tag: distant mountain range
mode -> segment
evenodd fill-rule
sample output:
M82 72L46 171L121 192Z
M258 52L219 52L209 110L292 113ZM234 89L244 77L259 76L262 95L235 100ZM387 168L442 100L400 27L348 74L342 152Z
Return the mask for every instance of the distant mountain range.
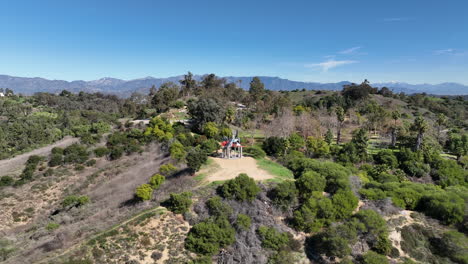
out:
M57 93L63 90L74 92L84 91L89 92L100 92L108 94L114 94L124 97L128 96L133 92L147 93L150 87L154 85L157 87L166 82L173 82L178 83L184 76L177 76L165 78L159 78L149 77L131 80L124 80L106 77L98 80L90 81L84 81L80 80L76 81L51 80L35 77L36 78L18 77L4 75L0 75L0 88L10 88L16 93L20 93L28 95L38 92L44 92ZM371 83L375 87L387 87L395 92L404 92L408 94L425 92L429 94L442 95L468 95L468 86L457 83L425 84L411 84L399 82L389 82L387 83ZM332 83L302 82L289 80L276 77L261 76L260 78L267 89L274 90L293 90L297 89L318 90L341 90L345 84L351 84L347 81ZM224 78L229 82L235 82L243 88L247 90L252 77L237 77L229 76ZM198 80L202 79L204 75L195 75L194 78Z

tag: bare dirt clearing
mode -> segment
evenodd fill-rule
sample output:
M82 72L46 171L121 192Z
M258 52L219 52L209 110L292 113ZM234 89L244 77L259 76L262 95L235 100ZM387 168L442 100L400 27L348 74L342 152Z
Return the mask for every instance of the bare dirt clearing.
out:
M0 160L0 176L3 176L9 174L18 172L22 170L26 162L31 155L38 155L42 156L49 155L52 149L56 147L64 148L70 145L79 141L79 138L72 137L68 135L61 140L47 146L40 148L34 150L14 157L9 159Z
M235 178L241 173L246 173L252 178L258 181L266 180L276 178L266 171L258 168L257 161L250 157L244 157L240 159L233 159L211 158L214 162L215 166L219 168L213 172L212 170L210 171L203 170L199 173L206 173L207 175L204 180L210 182L219 181L223 181Z

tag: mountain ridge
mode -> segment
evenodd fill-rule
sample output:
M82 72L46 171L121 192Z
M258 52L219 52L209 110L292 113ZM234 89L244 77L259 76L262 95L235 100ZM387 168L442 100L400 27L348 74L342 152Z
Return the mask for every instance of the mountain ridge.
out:
M86 91L87 92L100 92L108 94L114 94L125 97L129 96L133 92L147 92L152 85L158 87L165 82L177 82L183 79L183 75L161 78L149 76L142 78L126 80L110 77L105 77L95 80L88 81L80 80L69 81L61 80L51 80L40 77L19 77L7 75L0 75L0 88L9 88L16 92L14 93L31 94L38 92L47 92L56 93L64 90L68 90L72 92ZM382 82L371 84L376 87L387 87L397 93L402 92L410 94L423 92L438 95L464 95L468 94L468 86L453 82L446 82L438 84L411 84L403 82ZM344 81L332 83L306 82L296 81L278 77L266 76L259 76L267 89L274 90L293 90L297 89L318 90L341 90L344 85L352 83L348 81ZM248 89L249 83L253 76L228 76L220 78L225 78L227 82L234 82L244 89ZM206 75L194 75L194 79L200 80Z

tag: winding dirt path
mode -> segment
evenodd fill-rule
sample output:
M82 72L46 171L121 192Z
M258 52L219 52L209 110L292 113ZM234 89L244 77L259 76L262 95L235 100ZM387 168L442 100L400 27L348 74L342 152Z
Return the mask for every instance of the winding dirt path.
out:
M0 176L2 176L20 171L23 169L24 165L28 159L32 155L37 155L44 156L49 154L54 147L59 147L64 148L70 145L79 141L79 138L72 137L70 136L66 136L61 140L47 146L33 150L27 153L21 154L9 159L0 160Z

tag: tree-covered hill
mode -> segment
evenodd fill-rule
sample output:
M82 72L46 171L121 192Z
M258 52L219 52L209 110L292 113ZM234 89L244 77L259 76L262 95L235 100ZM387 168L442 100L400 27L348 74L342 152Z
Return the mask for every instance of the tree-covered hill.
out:
M9 93L0 99L0 156L5 159L54 142L67 135L79 138L79 143L62 148L56 147L44 156L31 155L20 172L6 175L0 171L0 233L0 260L9 263L237 263L468 263L467 215L468 187L468 101L462 97L437 97L425 94L394 93L389 88L376 88L366 81L359 84L346 84L338 91L271 91L260 78L251 78L247 91L238 84L211 74L198 79L189 73L176 82L165 83L158 87L150 87L147 94L134 93L127 100L102 94L61 92L57 95L44 93L26 96ZM235 178L219 182L207 183L199 180L210 156L217 156L221 141L231 137L238 133L245 154L259 160L263 166L274 166L295 176L259 182L242 172Z

